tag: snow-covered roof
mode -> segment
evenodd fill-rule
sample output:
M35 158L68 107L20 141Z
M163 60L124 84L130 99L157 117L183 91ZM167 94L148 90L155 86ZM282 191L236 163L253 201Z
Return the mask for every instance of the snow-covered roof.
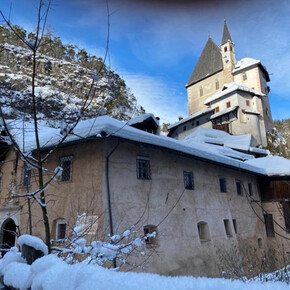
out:
M246 57L238 61L237 62L234 69L233 69L232 73L235 73L252 66L257 65L261 66L264 71L266 74L267 81L270 81L268 73L266 67L262 64L260 60L253 59L253 58Z
M245 113L251 114L260 115L260 112L250 109L247 109L243 110L244 112Z
M208 113L212 112L215 109L211 108L206 108L204 109L199 111L193 114L192 114L186 118L183 119L173 124L172 124L169 126L168 127L169 130L187 122L188 121L192 120L193 119L201 116Z
M231 107L221 111L212 115L211 114L210 120L212 120L216 118L229 113L237 109L239 107L237 106L233 106L235 107Z
M205 100L204 103L206 105L218 100L219 99L238 90L246 92L251 94L254 95L263 97L266 96L266 95L250 88L242 84L236 82L232 82L232 83L225 83L221 91L218 92L213 95Z
M223 131L199 127L195 131L183 140L189 140L197 142L217 145L227 147L233 149L249 152L258 153L264 155L268 155L270 151L262 149L253 147L251 147L252 134L236 135L231 135Z
M290 161L285 159L281 158L280 166L271 162L278 159L268 159L269 163L256 163L253 156L236 151L230 148L204 143L202 147L200 143L196 138L191 138L191 134L182 141L167 137L154 135L132 127L123 122L107 116L103 116L82 121L74 128L73 133L68 136L64 143L76 142L88 138L104 138L101 136L113 136L132 141L153 145L159 147L165 148L190 155L197 158L227 166L236 168L258 174L267 175L290 175ZM9 124L9 129L21 149L23 148L26 154L36 149L34 134L31 124L25 123L25 142L23 145L23 123L20 121L11 121ZM59 130L41 126L39 131L41 146L44 149L49 149L59 143L62 137ZM220 131L213 130L214 134L220 134ZM247 141L249 137L244 137ZM102 134L104 132L107 134Z
M150 119L150 118L155 122L157 126L159 126L159 122L155 117L153 114L149 113L145 114L144 114L133 118L128 121L127 124L131 126L135 124L144 122L146 120Z

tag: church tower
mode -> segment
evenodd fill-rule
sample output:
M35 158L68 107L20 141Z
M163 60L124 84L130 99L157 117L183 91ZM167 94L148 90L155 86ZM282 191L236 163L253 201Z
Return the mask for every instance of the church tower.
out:
M223 65L224 75L224 79L225 83L229 83L234 81L234 77L232 73L233 69L235 68L236 62L235 50L235 46L232 40L227 26L226 19L224 19L224 27L222 40L221 45L221 50Z

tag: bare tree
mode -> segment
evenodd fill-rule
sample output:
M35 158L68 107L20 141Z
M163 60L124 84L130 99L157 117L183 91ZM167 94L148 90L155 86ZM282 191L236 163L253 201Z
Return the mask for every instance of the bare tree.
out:
M24 153L17 142L15 137L10 131L10 127L5 118L2 108L0 106L0 112L3 125L8 136L7 137L15 150L25 164L37 171L36 179L37 189L32 192L27 192L24 194L20 194L14 191L13 190L12 197L17 198L28 198L29 203L30 205L30 199L34 199L40 207L42 212L42 218L45 231L45 241L50 253L51 246L50 243L51 238L50 231L49 214L47 208L45 191L50 184L59 173L60 168L56 170L49 180L45 181L44 177L45 171L45 162L50 158L57 148L59 148L81 119L84 113L91 103L93 99L95 90L94 87L98 79L98 76L104 67L108 51L109 39L109 8L107 2L108 27L108 31L105 57L102 65L92 78L88 93L82 98L83 101L79 112L74 122L65 128L62 133L62 137L54 147L54 148L44 155L39 134L38 103L38 97L36 91L38 71L38 58L41 48L46 45L44 37L47 25L47 21L51 5L51 0L46 1L42 0L39 0L37 15L37 24L35 32L27 39L23 33L20 33L18 28L11 23L10 20L5 17L4 13L0 10L0 14L8 27L14 35L18 42L23 44L30 51L32 67L31 72L31 96L33 124L34 129L35 149L32 154L28 155Z

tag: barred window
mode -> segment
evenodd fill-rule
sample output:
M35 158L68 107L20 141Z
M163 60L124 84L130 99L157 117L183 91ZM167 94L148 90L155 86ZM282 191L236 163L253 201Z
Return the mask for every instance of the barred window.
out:
M63 182L67 181L71 181L72 179L72 168L73 156L65 156L60 158L61 162L62 171L61 180Z
M56 222L56 239L58 240L65 239L66 235L66 226L67 224L65 219L58 219Z
M149 180L151 178L150 173L150 159L145 157L137 157L136 163L137 169L137 178L140 179L144 179Z
M22 187L27 188L29 188L31 185L31 168L26 164L25 164L22 169Z
M184 183L185 189L189 189L193 190L194 188L194 183L193 174L192 172L184 171Z

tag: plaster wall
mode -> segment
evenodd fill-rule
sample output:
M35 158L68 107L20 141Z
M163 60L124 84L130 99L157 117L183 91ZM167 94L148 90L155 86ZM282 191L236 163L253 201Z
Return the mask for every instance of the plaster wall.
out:
M238 241L249 240L257 241L260 220L255 216L245 193L240 197L236 191L236 179L240 180L246 187L248 183L252 183L254 194L254 198L259 199L255 176L237 171L210 164L190 158L183 157L161 150L139 145L122 143L110 158L110 182L114 230L118 233L137 223L135 227L142 235L143 226L150 224L158 226L157 243L152 247L159 255L152 255L147 262L146 271L162 274L177 275L206 275L215 276L221 274L217 266L219 258L217 254L219 249L230 248L234 245L239 246ZM146 180L137 179L136 166L136 156L143 156L150 159L151 173L151 180ZM200 242L197 223L201 221L208 223L210 234L210 241ZM194 175L194 190L184 189L183 171L192 171ZM227 177L227 193L220 192L219 183L219 176ZM229 219L232 234L229 238L226 234L223 219ZM237 234L235 234L232 219L237 221ZM152 248L148 247L146 252L150 252Z
M221 71L208 77L207 78L196 83L187 88L188 101L188 105L189 115L190 115L203 109L208 107L204 105L204 101L209 97L221 89L225 82L224 79L224 75L223 71ZM216 89L216 80L220 81L219 82L219 89ZM201 86L203 90L203 96L200 96L200 90Z

